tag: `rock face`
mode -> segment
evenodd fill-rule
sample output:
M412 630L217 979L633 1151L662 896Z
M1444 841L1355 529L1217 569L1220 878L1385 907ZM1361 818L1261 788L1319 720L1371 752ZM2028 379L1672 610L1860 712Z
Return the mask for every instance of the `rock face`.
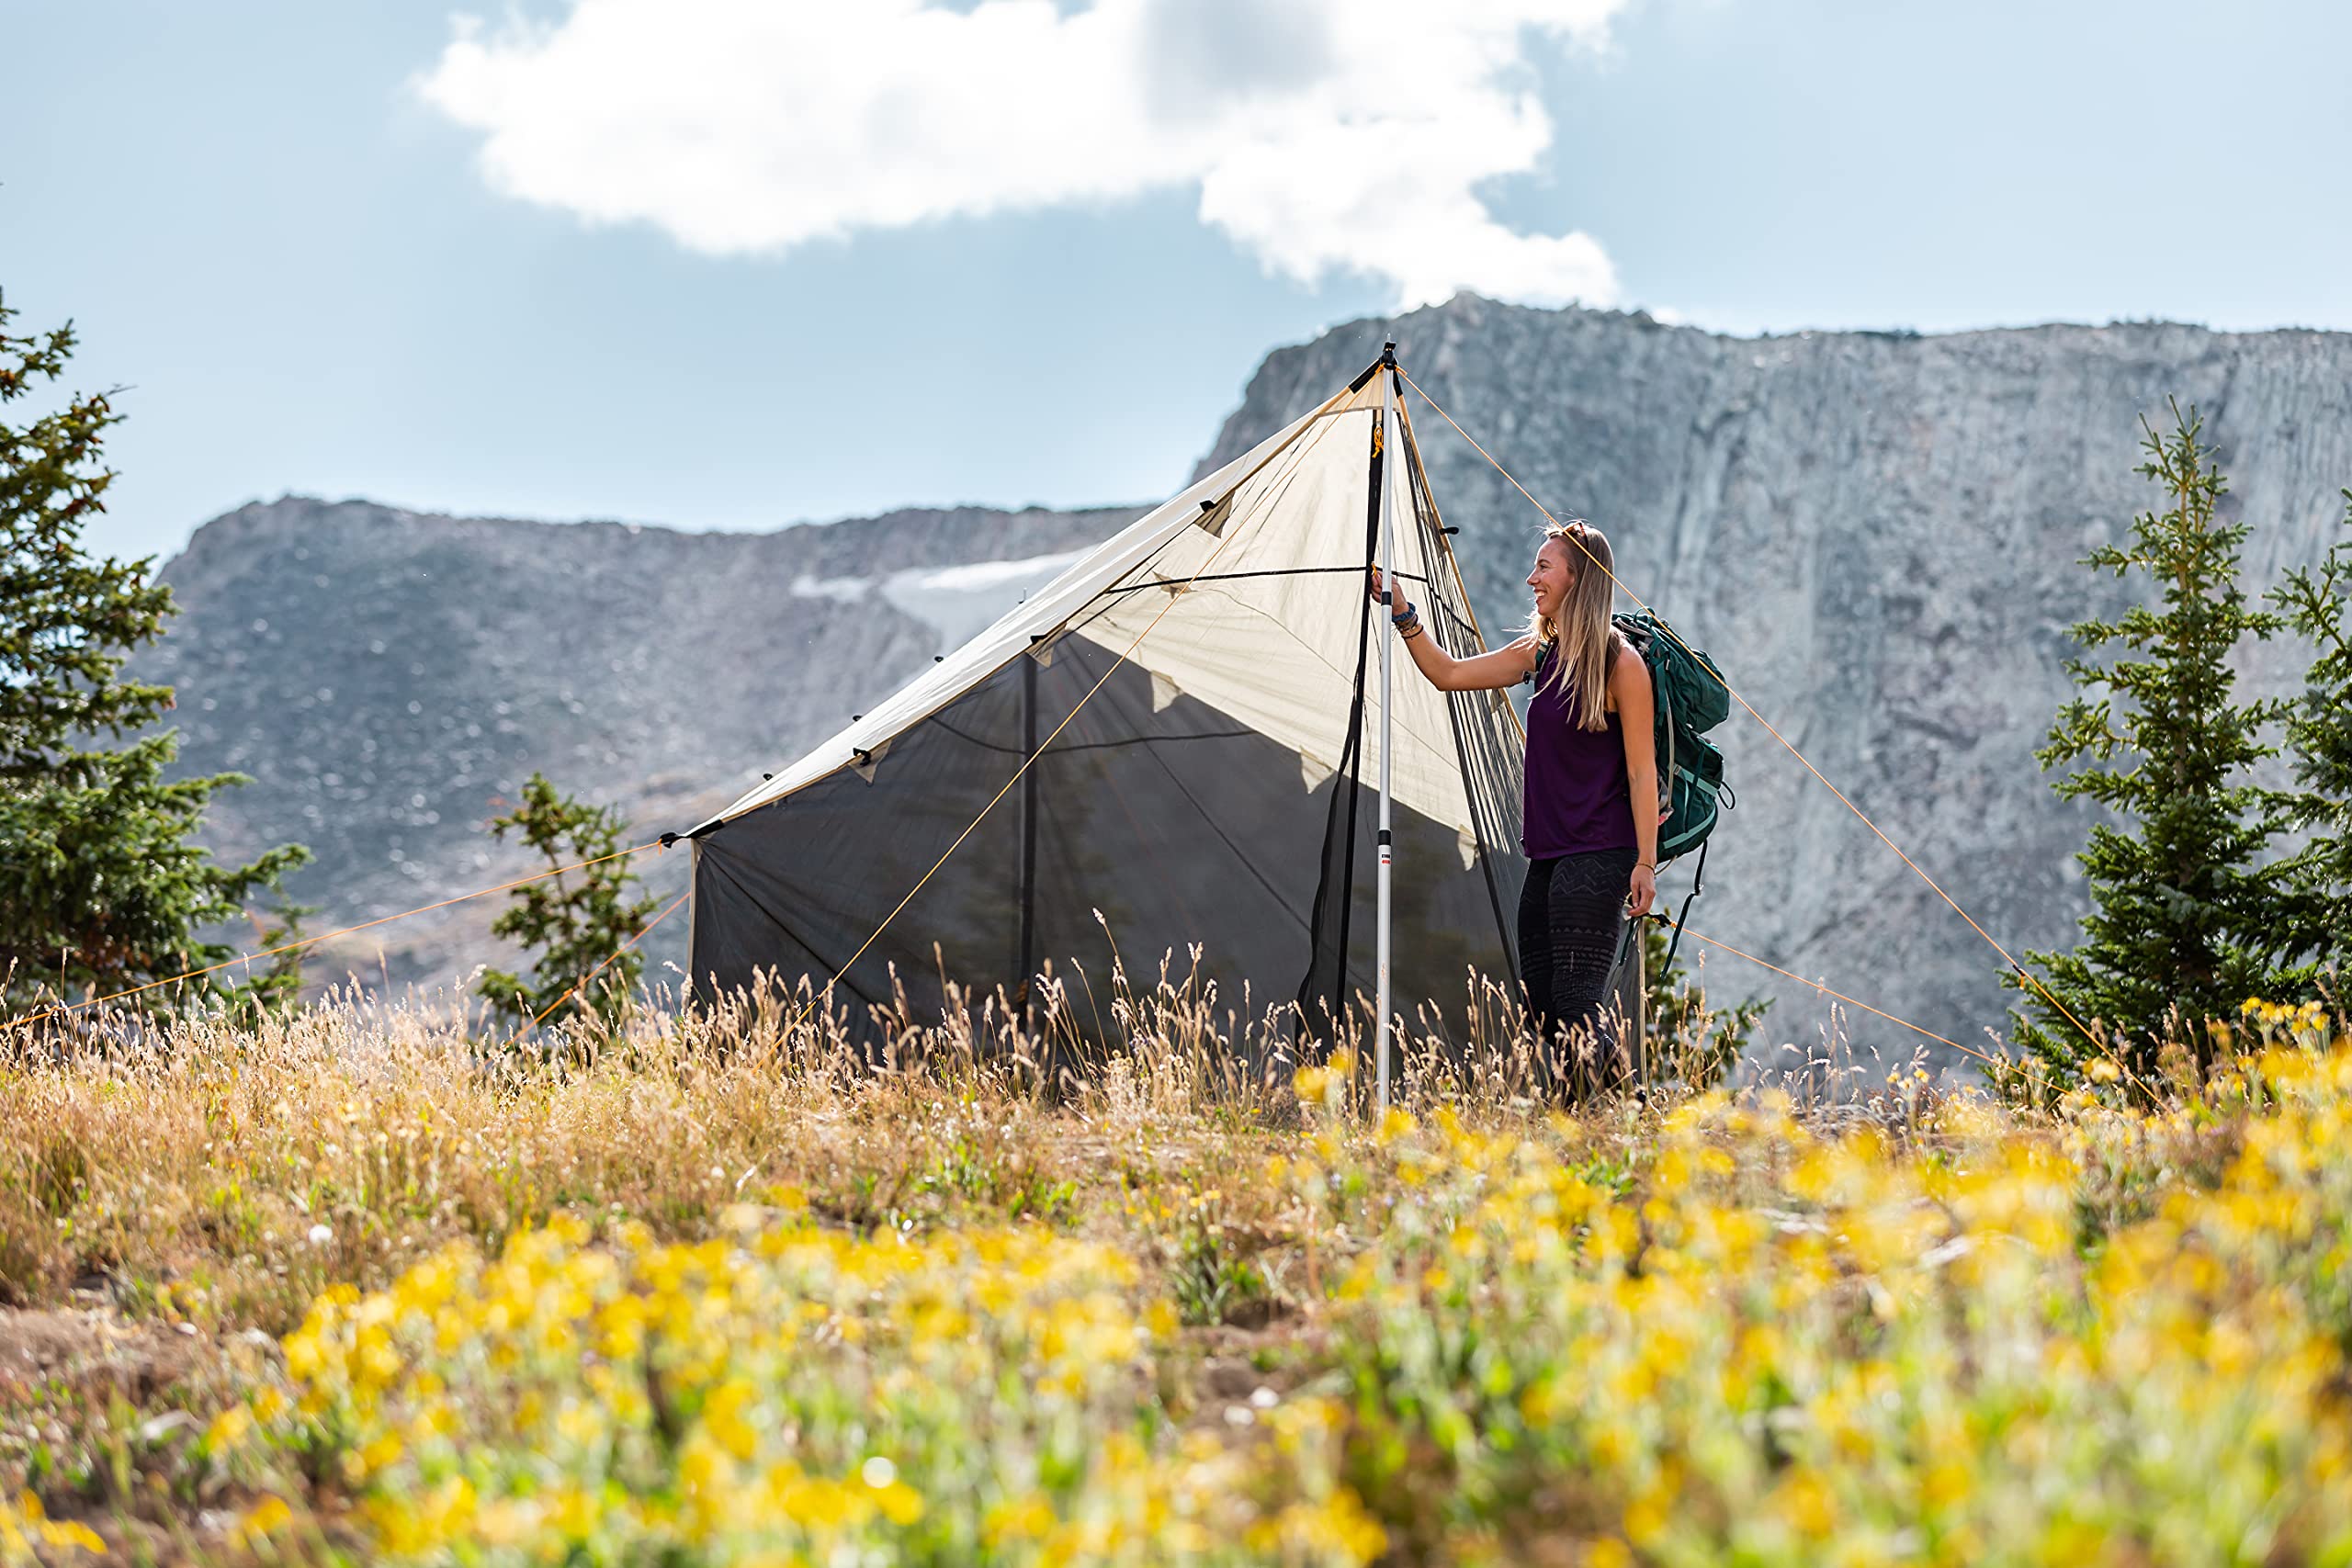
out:
M695 822L889 692L1136 512L916 511L768 534L694 534L613 524L554 525L422 515L369 504L288 498L213 519L164 570L181 611L164 639L133 662L136 676L175 684L183 768L250 773L252 784L217 795L206 837L225 856L290 840L310 844L318 859L291 881L295 899L322 908L312 931L370 919L524 874L526 858L482 831L536 767L574 795L620 808L640 841ZM485 930L499 899L486 899L384 927L331 947L323 971L395 982L451 979L499 953ZM686 856L683 851L640 858L655 891L684 890ZM656 960L684 955L685 919L667 922L646 945Z
M2231 336L2177 325L2057 326L1934 337L1853 333L1736 340L1621 314L1521 310L1468 297L1392 321L1356 322L1267 358L1204 464L1220 463L1329 394L1396 338L1406 368L1550 508L1594 520L1616 543L1619 576L1718 660L1742 697L2012 953L2069 942L2086 897L2075 863L2088 818L2053 798L2032 754L2068 688L2069 624L2119 608L2127 588L2075 563L2159 500L2136 475L2138 425L2173 397L2202 412L2252 534L2245 562L2255 587L2324 553L2352 479L2352 335L2294 332ZM177 685L185 765L249 772L255 784L218 797L210 836L232 855L292 838L319 852L293 891L337 926L479 888L523 867L480 829L535 766L577 794L620 807L642 838L695 822L962 639L1135 512L918 512L760 536L435 518L367 504L288 500L215 519L166 570L183 613L135 673ZM1995 951L1757 720L1738 709L1718 732L1738 800L1713 843L1694 930L1976 1049L2007 1010ZM1409 412L1491 641L1525 618L1522 576L1541 518L1468 445L1416 400ZM493 953L487 899L364 933L332 954L374 979L453 979ZM1824 997L1721 951L1701 949L1719 994L1773 996L1772 1039L1813 1043L1831 1017ZM1901 1056L1919 1037L1852 1012L1855 1041ZM2250 661L2258 685L2282 690L2297 672L2282 649ZM673 852L647 867L658 891L683 888L686 857ZM684 918L646 944L656 960L683 953ZM1679 903L1689 874L1669 867L1663 890Z
M2253 525L2244 560L2253 588L2324 553L2352 480L2352 334L2293 331L2229 335L2180 325L2052 326L1945 336L1834 333L1737 340L1625 315L1517 309L1466 297L1390 321L1356 322L1268 357L1203 466L1222 462L1323 399L1396 340L1406 370L1555 514L1586 516L1613 540L1619 578L1718 660L1737 693L2010 953L2068 944L2086 899L2077 865L2088 816L2054 799L2032 754L2066 694L2071 623L2115 612L2133 591L2075 564L2091 546L2125 537L2132 513L2163 503L2135 469L2141 418L2165 424L2167 397L2197 409L2233 488L2223 510ZM2006 1013L1999 955L1758 720L1737 707L1718 733L1738 802L1716 834L1692 928L1976 1049ZM1542 518L1461 436L1409 393L1408 412L1491 641L1526 618L1523 577ZM1706 973L1720 993L1775 996L1773 1039L1815 1042L1827 1008L1815 991L1717 951ZM2248 660L2256 688L2288 690L2300 672L2290 650L2272 648ZM1862 1012L1850 1016L1854 1039L1900 1055L1919 1038ZM1669 867L1662 891L1679 900L1689 874Z

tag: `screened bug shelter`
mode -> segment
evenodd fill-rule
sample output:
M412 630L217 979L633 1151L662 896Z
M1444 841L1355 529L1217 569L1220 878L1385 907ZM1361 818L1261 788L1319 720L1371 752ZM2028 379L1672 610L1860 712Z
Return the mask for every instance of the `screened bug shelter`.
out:
M1311 1030L1354 1008L1408 1017L1425 1004L1459 1020L1470 970L1512 984L1522 736L1504 693L1441 694L1408 667L1367 586L1368 568L1384 561L1420 605L1429 633L1457 657L1484 649L1406 417L1392 351L1317 408L1129 525L928 671L687 834L695 850L691 976L705 993L749 986L762 970L792 986L805 975L842 1002L887 1003L900 985L920 1009L940 1000L940 977L1022 998L1045 964L1106 981L1115 943L1130 973L1156 978L1163 953L1216 986L1221 1010L1295 1005Z

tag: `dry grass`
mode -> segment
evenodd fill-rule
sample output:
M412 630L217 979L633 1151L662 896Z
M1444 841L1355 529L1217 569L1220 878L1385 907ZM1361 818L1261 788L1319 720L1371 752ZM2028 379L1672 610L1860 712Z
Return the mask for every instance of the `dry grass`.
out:
M1496 1011L1464 1048L1419 1038L1399 1051L1399 1100L1423 1115L1371 1125L1355 1080L1297 1069L1280 1030L1217 1013L1168 975L1148 992L1115 985L1101 1007L1123 1049L1085 1045L1083 996L1024 1035L991 1002L966 1005L945 1026L898 1028L879 1066L780 996L695 1017L649 1010L530 1058L485 1043L458 1008L337 1000L254 1030L200 1018L109 1040L19 1039L0 1077L0 1490L97 1530L119 1552L164 1561L382 1549L389 1486L424 1487L427 1470L355 1470L348 1457L386 1406L289 1376L281 1344L330 1302L404 1290L449 1258L494 1258L564 1216L567 1259L606 1255L659 1270L666 1245L804 1230L831 1237L850 1275L936 1238L1034 1235L1098 1248L1134 1325L1170 1318L1118 1380L1087 1386L1086 1419L1161 1434L1084 1484L1181 1508L1186 1465L1259 1450L1254 1407L1332 1411L1293 1470L1249 1464L1265 1517L1230 1535L1239 1560L1360 1561L1373 1541L1396 1560L1692 1560L1693 1540L1642 1540L1652 1495L1579 1449L1549 1449L1554 1480L1493 1464L1495 1378L1513 1399L1563 1371L1550 1325L1495 1307L1624 1277L1590 1239L1613 1213L1663 1247L1691 1116L1738 1167L1706 1190L1707 1213L1788 1217L1928 1201L1942 1170L2048 1159L2070 1207L2062 1244L2032 1265L2056 1289L2083 1289L2079 1261L2179 1197L2229 1190L2231 1163L2278 1096L2212 1089L2150 1113L2086 1097L2027 1121L1952 1100L1917 1076L1810 1061L1788 1079L1810 1102L1751 1086L1734 1105L1671 1085L1560 1117L1543 1105L1512 1020ZM1583 1205L1551 1275L1431 1283L1458 1235L1555 1225L1534 1196L1523 1222L1489 1209L1508 1169L1530 1195L1572 1178ZM1814 1147L1877 1172L1847 1199L1791 1185ZM263 1388L315 1403L242 1446L229 1438ZM913 1251L937 1292L999 1289L949 1255ZM1498 1348L1483 1362L1404 1330L1454 1322ZM1697 1436L1667 1421L1630 1437L1655 1470ZM72 1556L17 1512L0 1519L0 1545ZM2352 1330L2343 1304L2300 1282L2302 1321ZM1815 1315L1858 1365L1875 1353L1827 1305ZM1721 1440L1788 1446L1731 1410ZM1829 1270L1849 1282L1917 1266L1892 1257ZM815 1290L800 1275L759 1276L763 1297ZM939 1495L920 1528L951 1530L955 1498ZM474 1416L524 1419L488 1389ZM1007 1342L994 1372L1018 1376L1024 1342ZM1750 1264L1771 1283L1797 1264L1776 1255ZM2342 1391L2296 1413L2342 1419ZM1184 1556L1173 1536L1134 1560ZM2258 1285L2321 1279L2277 1267ZM1013 1416L962 1409L950 1425ZM1916 1253L1954 1241L1928 1226Z

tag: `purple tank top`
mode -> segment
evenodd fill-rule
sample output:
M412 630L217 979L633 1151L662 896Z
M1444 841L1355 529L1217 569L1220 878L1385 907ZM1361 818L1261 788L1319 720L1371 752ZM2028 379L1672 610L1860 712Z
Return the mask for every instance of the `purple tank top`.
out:
M1638 847L1630 801L1630 787L1618 715L1608 714L1605 729L1588 732L1575 724L1576 693L1557 689L1549 682L1556 649L1545 648L1539 660L1527 720L1527 748L1523 778L1522 851L1531 859L1539 860L1593 851Z

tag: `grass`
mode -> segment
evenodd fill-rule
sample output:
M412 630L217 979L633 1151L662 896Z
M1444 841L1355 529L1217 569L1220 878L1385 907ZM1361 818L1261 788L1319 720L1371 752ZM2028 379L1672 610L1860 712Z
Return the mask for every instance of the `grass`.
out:
M777 998L694 1018L641 1010L552 1064L483 1057L460 1012L343 1000L254 1029L189 1018L162 1035L17 1041L0 1096L0 1559L194 1561L1281 1562L2352 1562L2352 1039L2318 1010L2256 1010L2213 1073L2150 1104L2098 1083L2026 1112L1899 1074L1815 1065L1730 1095L1672 1082L1563 1115L1536 1103L1503 1020L1481 1048L1408 1043L1398 1107L1375 1121L1348 1055L1299 1072L1265 1029L1222 1019L1166 976L1110 1004L1126 1050L1080 1055L1074 1033L1022 1035L977 1005L945 1027L899 1029L882 1070Z

